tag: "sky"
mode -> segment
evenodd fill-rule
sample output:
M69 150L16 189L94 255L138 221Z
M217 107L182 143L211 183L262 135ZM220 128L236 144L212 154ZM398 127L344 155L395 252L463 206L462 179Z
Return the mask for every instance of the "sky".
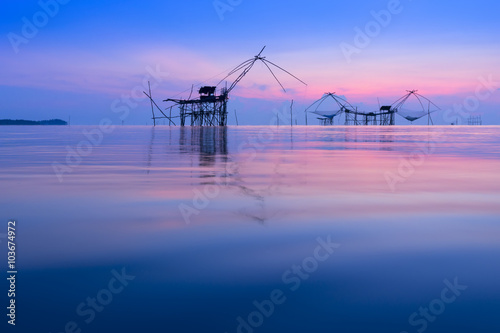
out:
M234 67L255 55L266 45L263 56L307 82L307 87L281 71L275 72L287 91L283 92L263 64L257 63L231 93L229 104L229 124L235 124L235 111L240 124L271 124L278 112L289 112L291 100L294 100L294 122L305 123L305 108L328 91L343 96L353 105L364 111L375 111L379 104L390 105L410 90L416 89L442 109L432 115L435 124L466 123L469 115L481 115L484 124L500 124L500 22L498 18L500 2L491 0L475 1L383 0L289 2L254 0L164 1L25 0L3 2L0 24L0 96L0 118L41 120L55 118L71 120L71 124L97 124L105 118L119 124L152 124L150 102L143 94L150 80L154 100L164 109L166 98L188 98L192 86L215 85ZM309 115L309 123L316 124L315 115ZM397 124L409 124L402 118L397 118Z

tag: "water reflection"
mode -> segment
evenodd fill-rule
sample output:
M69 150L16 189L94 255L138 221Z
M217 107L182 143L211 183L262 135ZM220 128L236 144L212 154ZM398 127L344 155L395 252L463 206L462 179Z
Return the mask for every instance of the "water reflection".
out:
M20 128L0 131L0 177L4 190L0 192L0 212L5 220L15 216L20 222L19 255L23 264L23 281L19 296L20 313L29 314L30 320L22 320L21 331L62 331L69 320L76 320L83 330L95 332L155 331L167 328L176 332L236 332L237 316L245 316L255 310L254 301L263 302L273 289L289 287L282 281L283 273L312 256L317 237L330 237L342 247L303 281L300 290L287 294L287 300L257 331L262 332L365 332L369 329L386 332L413 331L407 317L440 295L444 279L457 279L470 287L428 330L445 332L496 332L500 327L496 318L500 296L499 241L500 127L467 128L409 127L374 128L274 127L203 128L119 127L59 183L52 170L53 161L65 162L68 146L75 147L84 137L83 128L71 127L60 133L50 129ZM88 326L75 313L75 307L107 286L110 270L127 266L127 272L138 277ZM399 164L422 145L432 151L392 193L384 178L385 171L398 172ZM184 223L178 207L183 204L196 208L191 224ZM218 189L206 204L195 195L208 189ZM46 280L58 289L47 288Z
M266 175L267 179L264 182L264 186L260 186L253 181L252 176L247 174L249 170L245 170L244 164L251 164L255 158L253 154L242 159L229 153L228 146L228 127L187 127L180 129L179 146L179 153L199 160L199 171L197 176L199 180L199 186L211 185L218 187L218 191L222 191L245 198L240 200L239 207L228 207L228 211L232 213L237 220L248 219L262 224L277 213L270 213L265 200L279 190L279 181L280 177L279 170L280 161L278 160L269 168L273 171ZM294 137L290 132L290 138Z
M147 167L161 171L162 165L171 165L175 159L177 165L186 165L183 176L178 178L173 169L170 174L179 185L179 191L193 188L201 190L206 186L216 186L218 194L210 200L210 208L195 218L200 221L251 220L263 223L273 220L281 220L286 216L299 216L308 215L316 219L331 215L340 216L389 213L398 214L419 209L412 202L426 203L428 198L419 196L421 191L443 192L448 188L462 189L479 188L487 189L492 185L490 172L484 172L473 180L454 184L446 175L452 170L456 174L466 174L474 154L485 158L498 147L487 143L495 138L488 129L477 140L483 141L484 150L476 150L471 154L467 151L461 152L466 143L457 147L454 141L463 139L463 134L454 132L447 128L378 127L300 128L273 127L271 135L261 135L263 130L269 131L269 128L253 128L187 127L174 130L161 128L151 130L151 142L148 150ZM402 169L405 173L397 188L397 195L392 201L377 199L393 193L384 175L389 172L398 176ZM448 203L439 207L434 199L425 204L427 208L436 211L446 211L454 204ZM193 195L188 191L183 200L188 202L192 200ZM448 159L461 153L460 160L453 162ZM364 201L362 211L355 208L360 205L354 201ZM415 165L403 166L408 161L413 161ZM154 152L163 152L153 160ZM488 169L486 162L478 162Z
M227 146L227 134L228 128L226 127L213 126L213 127L196 126L194 127L180 127L179 150L181 154L197 155L199 159L199 167L215 166L218 158L221 163L227 162L228 149Z

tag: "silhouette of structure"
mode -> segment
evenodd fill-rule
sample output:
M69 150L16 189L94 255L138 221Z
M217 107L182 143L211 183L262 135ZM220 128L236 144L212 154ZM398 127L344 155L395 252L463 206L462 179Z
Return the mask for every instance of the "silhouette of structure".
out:
M395 125L395 119L394 115L396 111L390 106L382 106L379 111L369 112L365 112L346 110L345 113L345 125L379 125L383 126L388 125Z
M322 98L316 101L307 108L305 112L311 112L319 115L318 119L321 125L333 125L335 118L344 115L344 125L394 125L395 123L394 115L396 111L390 106L382 106L379 111L369 112L365 112L359 111L357 107L352 106L347 100L342 97L335 95L335 93L325 93ZM333 106L326 106L325 102L334 101Z
M428 116L428 124L432 123L431 113L440 109L427 98L417 93L417 90L411 90L405 95L397 100L391 105L380 106L379 110L367 112L359 111L357 107L352 106L345 98L335 95L335 93L325 93L322 98L316 101L306 109L306 113L311 112L319 115L318 119L321 125L333 125L335 118L339 119L339 125L342 121L340 116L344 116L344 125L375 125L386 126L395 125L396 114L412 122L425 116ZM412 95L416 100L420 110L413 111L403 108ZM334 101L333 106L325 107L327 101Z
M204 86L199 89L199 99L189 99L185 100L179 99L168 99L163 101L168 102L174 102L179 108L180 125L185 126L187 120L189 121L191 126L223 126L227 125L227 104L229 92L226 88L222 88L219 95L215 94L216 90L216 86Z
M479 116L469 116L468 121L468 125L482 125L482 119L481 115L477 115Z
M198 91L199 97L191 100L192 90L188 99L167 99L163 102L171 102L174 104L169 107L170 113L168 117L154 102L151 96L151 92L143 93L151 99L154 125L157 119L166 118L173 124L172 118L180 118L180 126L188 125L195 126L226 126L228 117L227 104L229 98L229 94L252 68L257 61L262 62L270 72L285 93L285 89L271 68L277 69L291 76L305 85L307 84L281 67L268 60L261 55L265 48L265 45L260 52L252 58L245 61L237 66L232 70L215 86L202 86ZM219 95L216 94L218 86L228 78L238 73L240 73L229 87L226 86L220 89ZM179 116L171 117L172 108L176 106L179 108ZM153 106L153 102L162 115L156 116Z
M441 109L437 106L427 98L417 93L419 90L407 90L408 93L396 101L392 106L396 113L402 117L406 119L412 123L414 121L426 116L428 117L428 125L433 125L433 121L431 115L434 111L435 112ZM416 99L418 107L418 110L411 110L403 108L405 106L412 95Z

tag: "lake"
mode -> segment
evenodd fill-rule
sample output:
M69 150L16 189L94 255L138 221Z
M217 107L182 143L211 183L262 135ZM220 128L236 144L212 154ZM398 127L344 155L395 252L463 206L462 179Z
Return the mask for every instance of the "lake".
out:
M393 126L389 127L297 126L230 126L225 128L122 126L110 127L86 126L5 126L0 129L0 199L2 270L7 271L6 237L8 220L16 220L17 277L16 286L16 325L19 332L391 332L499 332L500 303L500 126ZM1 294L6 314L8 285L4 278ZM8 318L2 313L4 327Z

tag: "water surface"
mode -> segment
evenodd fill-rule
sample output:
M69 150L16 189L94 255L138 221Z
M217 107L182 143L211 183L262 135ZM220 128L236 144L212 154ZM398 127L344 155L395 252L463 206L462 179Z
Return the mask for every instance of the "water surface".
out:
M498 332L500 326L497 318L500 308L500 127L489 126L302 127L243 127L214 128L117 126L107 134L92 126L39 127L11 126L0 130L0 216L5 225L9 218L18 220L18 331L65 332L65 325L86 332L370 332ZM123 271L129 277L116 292L110 293L110 281ZM452 292L442 294L450 283L464 286ZM93 309L88 299L96 298L98 303ZM430 306L428 317L419 311Z

